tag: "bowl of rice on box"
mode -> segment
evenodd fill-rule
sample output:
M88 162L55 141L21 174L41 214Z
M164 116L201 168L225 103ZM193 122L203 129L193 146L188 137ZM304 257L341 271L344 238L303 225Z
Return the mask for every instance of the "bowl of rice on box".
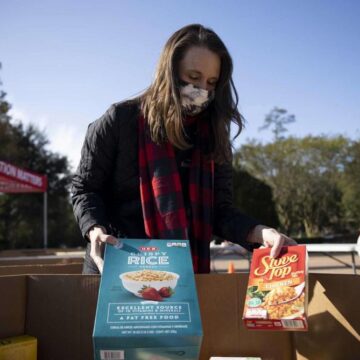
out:
M248 284L245 301L243 316L244 325L249 329L258 330L281 330L306 331L308 327L307 322L307 299L308 285L307 252L305 244L296 246L284 246L281 251L280 255L276 258L270 256L270 248L262 248L254 250L250 271Z
M189 241L185 240L120 239L118 245L106 245L104 259L104 266L100 284L93 336L95 360L106 360L110 359L129 360L165 359L169 360L182 359L193 360L198 359L202 340L202 326L195 282Z

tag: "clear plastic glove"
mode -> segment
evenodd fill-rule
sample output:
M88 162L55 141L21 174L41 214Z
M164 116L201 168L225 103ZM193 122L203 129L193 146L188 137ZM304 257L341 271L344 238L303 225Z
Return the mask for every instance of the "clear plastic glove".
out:
M90 255L93 260L98 268L101 275L103 271L103 266L104 262L102 256L103 252L102 250L105 244L108 243L113 245L118 246L119 242L117 238L111 235L106 234L106 230L100 226L95 226L89 231L88 235L91 245Z
M272 228L262 225L257 225L252 231L249 235L248 241L252 243L259 243L266 247L271 247L270 256L276 258L280 253L282 246L286 246L297 245L296 241Z

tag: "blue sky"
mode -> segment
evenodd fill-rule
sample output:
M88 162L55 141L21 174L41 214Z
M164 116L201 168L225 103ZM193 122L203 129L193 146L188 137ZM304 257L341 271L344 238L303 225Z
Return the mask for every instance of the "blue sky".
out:
M247 120L246 128L235 143L237 147L252 137L265 142L272 139L271 131L258 131L266 115L276 106L284 108L296 116L296 123L289 125L289 134L298 136L326 134L330 135L343 134L352 138L360 138L360 0L325 1L219 0L177 1L173 0L73 1L66 0L40 1L13 1L0 1L0 59L2 66L0 77L9 100L13 105L13 117L37 124L40 129L45 131L50 141L49 149L68 156L73 166L77 165L87 125L105 112L109 105L138 93L150 84L159 55L168 37L179 28L190 23L202 23L216 31L228 47L234 62L234 81L240 97L239 109Z

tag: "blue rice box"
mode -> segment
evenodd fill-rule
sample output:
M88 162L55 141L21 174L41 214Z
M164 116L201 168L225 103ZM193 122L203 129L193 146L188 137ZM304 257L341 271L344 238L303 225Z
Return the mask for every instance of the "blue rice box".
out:
M169 240L121 239L118 246L106 245L104 260L104 267L100 285L93 336L94 354L96 360L114 359L119 360L147 360L198 359L202 338L202 326L194 277L189 240Z

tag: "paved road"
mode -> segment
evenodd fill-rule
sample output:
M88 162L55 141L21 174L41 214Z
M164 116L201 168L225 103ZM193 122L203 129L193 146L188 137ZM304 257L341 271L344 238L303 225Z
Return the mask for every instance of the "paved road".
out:
M330 254L330 256L321 253L309 254L309 272L314 273L330 273L353 274L351 254L335 253ZM212 272L227 272L229 262L232 261L235 267L235 272L249 272L249 261L246 256L230 254L226 255L216 256L212 262ZM355 256L357 275L360 275L360 261L359 256Z
M40 249L28 251L24 250L4 251L0 251L0 266L39 264L57 264L79 263L83 261L84 251L79 251L79 249L68 249L67 251L43 250ZM312 273L330 273L353 274L351 254L337 253L332 253L328 255L321 253L311 253L309 256L309 271ZM232 254L224 254L215 256L212 260L211 265L212 272L218 272L220 273L227 272L229 262L232 261L235 267L235 272L249 272L249 262L248 255L236 255ZM357 271L357 275L360 275L360 258L356 254L355 259Z

